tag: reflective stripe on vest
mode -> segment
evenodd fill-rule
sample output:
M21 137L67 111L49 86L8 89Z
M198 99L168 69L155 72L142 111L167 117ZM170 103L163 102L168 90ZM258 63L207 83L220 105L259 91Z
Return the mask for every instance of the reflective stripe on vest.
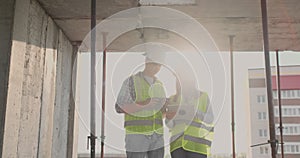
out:
M143 110L130 114L125 114L125 119L124 126L126 130L126 134L139 134L150 135L154 132L161 134L163 134L162 112L161 112L157 110ZM145 101L146 100L152 97L165 97L165 93L161 82L157 81L154 84L156 85L150 87L149 83L142 77L140 73L139 73L131 77L133 78L134 85L136 96L135 102Z
M176 125L177 124L183 124L191 126L194 126L200 128L206 129L207 131L214 132L214 127L211 127L207 125L202 122L198 122L187 120L174 120L174 124Z
M130 126L152 126L154 123L159 125L163 125L163 121L161 120L155 119L157 120L133 120L125 121L124 125L125 127Z
M196 127L205 129L210 132L214 132L214 127L211 127L207 126L204 124L200 122L198 122L192 121L190 125L191 126L195 126Z
M184 139L183 137L184 140L188 140L196 143L203 144L210 146L211 146L211 141L207 140L203 138L200 138L187 135L184 135Z

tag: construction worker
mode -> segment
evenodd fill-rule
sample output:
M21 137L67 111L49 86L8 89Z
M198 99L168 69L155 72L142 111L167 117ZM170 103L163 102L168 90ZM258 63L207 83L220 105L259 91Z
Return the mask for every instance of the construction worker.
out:
M171 158L205 158L209 155L213 137L213 115L212 108L209 102L209 98L207 93L199 91L196 87L195 80L192 75L189 75L185 73L181 73L177 78L176 89L177 93L169 98L169 102L167 106L166 119L166 123L171 132L170 145Z
M115 106L117 113L124 113L124 126L126 131L125 142L126 153L128 158L163 158L164 156L163 124L163 114L162 109L166 100L165 91L162 84L155 76L160 70L165 58L165 54L160 52L146 52L145 66L144 70L129 77L124 81L118 96Z

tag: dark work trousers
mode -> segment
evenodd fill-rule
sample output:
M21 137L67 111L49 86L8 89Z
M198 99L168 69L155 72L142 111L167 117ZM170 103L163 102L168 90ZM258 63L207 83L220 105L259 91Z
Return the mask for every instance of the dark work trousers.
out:
M182 148L179 148L175 150L176 151L171 152L171 157L174 158L207 158L207 155L205 155L198 153L187 151Z

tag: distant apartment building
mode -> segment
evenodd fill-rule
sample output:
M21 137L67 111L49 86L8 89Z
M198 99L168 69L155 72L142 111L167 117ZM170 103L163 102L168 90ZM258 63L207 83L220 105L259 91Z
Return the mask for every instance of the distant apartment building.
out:
M300 66L284 66L280 68L281 74L281 92L282 112L284 148L285 158L300 158ZM249 81L250 119L249 126L250 124L251 145L266 143L269 139L269 128L267 100L267 92L265 78L265 69L249 69L248 73ZM276 129L276 137L280 142L279 123L279 118L278 97L276 77L276 68L272 66L272 86L273 96L274 110ZM253 158L267 158L271 157L271 152L270 145L269 144L251 148L251 154ZM278 154L281 154L280 146L278 146Z

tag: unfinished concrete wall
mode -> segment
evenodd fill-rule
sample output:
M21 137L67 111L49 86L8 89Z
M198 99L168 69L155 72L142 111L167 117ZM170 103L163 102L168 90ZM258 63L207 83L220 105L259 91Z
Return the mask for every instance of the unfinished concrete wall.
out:
M45 62L45 45L47 34L46 34L48 22L46 13L32 0L29 8L28 25L27 29L28 35L26 48L25 55L25 60L23 73L24 77L23 80L22 93L20 115L20 121L18 137L17 151L18 157L32 157L32 155L36 155L38 152L38 143L40 122L42 101L43 87L44 66Z
M58 37L60 32L54 23L51 18L48 18L47 32L45 53L44 70L42 92L42 101L40 113L41 115L40 119L39 134L39 140L38 157L46 157L51 155L51 144L52 140L53 122L53 112L55 100L56 77L57 55L57 49L59 40Z
M72 78L71 89L70 98L71 96L70 102L68 118L68 134L67 132L68 137L67 146L67 157L70 158L76 158L78 157L77 153L78 143L78 136L79 128L78 119L78 115L76 107L79 103L79 98L80 100L79 93L79 85L80 81L78 79L80 78L80 74L78 73L78 69L80 65L80 60L77 55L80 43L76 43L74 47L73 46L72 66L73 64L72 71Z
M10 70L8 74L6 104L2 104L5 108L0 107L4 114L3 134L0 133L3 138L3 145L0 157L67 157L68 148L72 150L73 148L70 143L68 133L69 127L73 127L74 123L73 114L74 105L71 100L70 94L71 88L71 78L74 55L73 47L62 31L57 26L40 5L34 0L15 0L15 9L12 9L14 13L13 20L13 26L11 40L11 44L8 59L4 61L9 63L3 67ZM2 86L2 79L0 83Z
M13 21L14 5L14 0L1 0L0 9L0 33L1 31L0 40L0 51L1 49L0 58L0 156L2 153L3 133L6 105L7 90L9 65L9 60L11 49L11 33Z
M67 145L68 135L68 131L69 109L71 104L70 97L71 89L72 69L72 61L73 57L72 46L67 40L65 36L61 33L59 37L59 41L60 41L58 49L57 73L56 80L56 97L54 111L54 123L52 151L52 157L56 158L57 157L67 157L67 152L68 148Z
M15 2L14 12L13 23L13 28L11 32L12 36L11 47L11 55L8 61L10 62L9 71L8 83L7 94L7 102L5 106L5 122L3 130L4 130L3 134L3 138L2 157L17 157L16 152L17 154L17 148L19 129L20 109L22 104L21 102L22 94L23 76L24 64L24 60L26 49L26 43L27 35L27 31L24 31L24 28L27 28L28 20L27 21L28 16L29 0L22 1ZM16 9L19 12L15 12ZM19 40L13 40L17 38Z

